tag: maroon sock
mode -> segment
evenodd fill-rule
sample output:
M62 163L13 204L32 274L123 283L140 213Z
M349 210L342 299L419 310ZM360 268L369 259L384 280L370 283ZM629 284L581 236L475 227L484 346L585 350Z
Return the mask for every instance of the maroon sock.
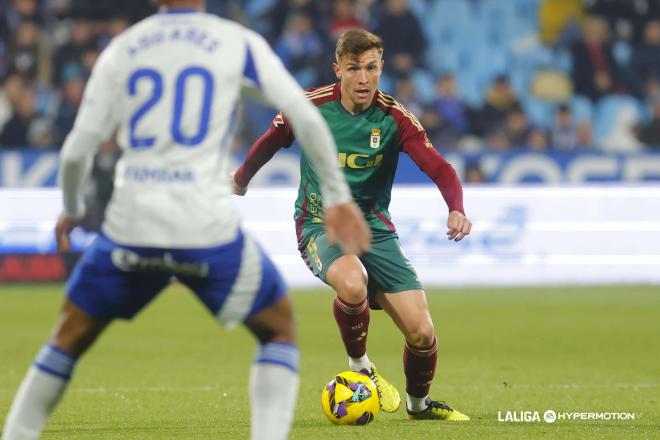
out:
M366 352L366 344L368 329L370 318L368 303L366 299L361 303L357 304L351 304L342 300L336 295L333 305L333 312L347 353L350 357L357 358L363 356Z
M437 341L435 337L430 347L422 348L411 347L406 341L403 358L406 381L406 390L409 395L416 397L424 397L428 395L432 381L434 377L437 360Z

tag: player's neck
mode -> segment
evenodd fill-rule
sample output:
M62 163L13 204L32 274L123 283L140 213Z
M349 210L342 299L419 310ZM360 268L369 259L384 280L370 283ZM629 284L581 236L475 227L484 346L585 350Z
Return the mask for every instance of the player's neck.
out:
M345 110L353 115L361 113L365 111L371 107L371 100L368 104L362 105L354 103L348 96L342 94L341 100L340 101Z

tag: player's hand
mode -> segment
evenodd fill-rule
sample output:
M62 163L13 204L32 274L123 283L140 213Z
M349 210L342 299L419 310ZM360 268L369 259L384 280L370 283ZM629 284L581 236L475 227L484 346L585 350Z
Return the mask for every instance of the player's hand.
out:
M332 245L338 242L346 255L361 255L369 251L371 242L371 233L368 227L361 211L355 203L352 201L324 209L324 219L325 227L328 238L328 242Z
M248 188L238 185L235 180L235 172L231 172L229 176L230 183L232 187L234 195L244 196L246 193Z
M82 222L82 218L76 219L69 218L65 213L61 213L59 217L56 224L55 229L55 235L57 246L58 252L68 252L71 248L70 237L69 235L72 230Z
M453 240L457 242L461 240L470 233L472 224L471 222L465 215L458 211L451 211L448 218L447 225L448 229L447 234L449 240Z

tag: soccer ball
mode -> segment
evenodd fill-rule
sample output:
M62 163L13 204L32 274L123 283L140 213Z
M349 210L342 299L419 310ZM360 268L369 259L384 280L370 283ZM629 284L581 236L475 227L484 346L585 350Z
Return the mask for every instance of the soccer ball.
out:
M342 425L363 425L372 421L379 412L380 404L376 386L369 376L359 372L345 371L337 374L324 386L321 397L321 401L324 414L332 423Z

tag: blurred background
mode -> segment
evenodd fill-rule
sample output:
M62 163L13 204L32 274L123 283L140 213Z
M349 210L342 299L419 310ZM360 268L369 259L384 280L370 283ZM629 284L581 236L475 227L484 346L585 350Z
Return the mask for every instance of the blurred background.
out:
M334 82L331 66L336 38L343 30L355 27L367 28L384 38L386 68L381 85L421 120L435 146L441 151L471 154L487 152L501 153L528 151L545 153L586 152L640 153L657 151L660 144L660 2L653 0L285 0L207 0L207 10L243 23L263 34L304 88ZM84 86L98 55L112 38L132 23L156 11L149 0L0 0L0 151L15 150L57 151L73 123ZM236 150L245 149L267 125L274 112L250 104L243 109L243 127L235 143ZM475 160L461 170L464 180L494 182L498 175ZM628 180L631 176L592 176L593 178ZM109 155L113 148L110 144L102 150ZM659 172L644 178L660 178Z
M380 88L393 95L420 119L435 147L453 164L466 186L479 188L572 186L583 189L596 184L624 188L660 179L660 0L207 0L207 11L241 22L262 34L304 88L334 82L332 67L336 37L343 31L357 27L369 29L384 38L386 64ZM86 81L99 54L113 37L135 22L157 11L150 0L0 0L0 188L51 188L56 186L57 153L74 121ZM112 140L101 146L87 189L88 230L97 230L112 190L113 169L120 152ZM233 144L235 165L241 161L250 145L269 125L275 110L248 101L241 109L240 128ZM491 247L508 239L501 226L528 229L532 211L526 204L540 193L530 193L523 202L508 202L489 221L500 228L482 243L491 256L503 255ZM295 147L279 153L253 180L252 186L297 186L299 150ZM606 232L656 232L646 243L659 245L654 211L648 208L658 195L652 191L635 208L650 216L646 225L624 224L602 226ZM0 251L20 252L21 217L0 215ZM395 181L404 184L429 184L428 178L403 153ZM613 201L600 198L589 214L589 221L596 221ZM631 210L626 202L638 196L618 192L617 212ZM613 259L622 250L595 248L587 252L610 252ZM576 209L595 197L583 192ZM567 205L563 194L554 202L553 209ZM637 255L658 253L648 249L632 249ZM603 236L593 237L595 244L608 242ZM545 242L560 245L553 237L544 236ZM507 253L519 253L512 241ZM479 203L467 203L472 214ZM580 227L591 232L593 222Z

